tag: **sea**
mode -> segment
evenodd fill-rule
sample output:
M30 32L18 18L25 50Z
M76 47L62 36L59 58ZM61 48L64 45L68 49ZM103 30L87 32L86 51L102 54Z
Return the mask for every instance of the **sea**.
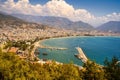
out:
M84 37L78 36L80 37L69 37L59 38L55 38L44 40L41 44L45 46L52 47L63 48L67 48L66 50L44 49L40 49L40 48L38 49L40 54L39 55L38 57L41 59L53 60L64 63L73 63L77 65L83 65L82 61L74 56L76 54L78 54L78 52L76 48L77 47L83 48L82 49L83 51L87 57L89 59L99 64L104 65L104 61L107 57L108 60L111 60L113 56L115 56L119 58L120 60L120 37L104 37L106 36L102 37L92 36L88 37ZM44 53L48 54L46 55L42 54Z

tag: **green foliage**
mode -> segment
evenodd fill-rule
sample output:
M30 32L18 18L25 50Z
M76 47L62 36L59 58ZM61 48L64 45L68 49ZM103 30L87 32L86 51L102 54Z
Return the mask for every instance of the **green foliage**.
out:
M30 62L28 62L24 60L22 60L17 56L13 53L4 53L0 52L0 80L82 80L80 75L79 72L78 68L76 67L72 64L58 64L55 62L54 61L49 64L46 64L42 65L37 63L33 64Z
M2 53L2 48L0 46L0 53Z
M5 49L12 47L17 47L22 50L26 50L30 45L29 43L28 45L26 41L16 41L18 42L11 41L7 41L7 42L4 48Z
M81 74L79 74L79 70L77 66L76 68L73 64L64 64L61 69L62 71L63 69L63 74L60 78L60 80L82 80Z
M83 79L88 80L106 80L104 76L105 74L103 69L102 66L99 65L92 61L90 61L88 60L84 65L83 67L86 69L83 71L84 77L83 75Z
M109 60L107 58L104 62L105 66L104 68L106 73L106 78L109 80L120 80L120 64L116 62L118 62L119 61L117 57L113 57L111 61L107 61Z
M4 48L5 49L12 47L12 42L8 41Z

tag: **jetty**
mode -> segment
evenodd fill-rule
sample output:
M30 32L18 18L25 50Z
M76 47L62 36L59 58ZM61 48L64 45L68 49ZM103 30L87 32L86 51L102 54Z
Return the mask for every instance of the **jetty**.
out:
M36 48L41 48L45 49L58 50L67 50L67 48L55 47L46 46L39 44L42 42L40 41L39 41L35 43Z
M65 48L53 47L43 46L39 46L39 48L49 49L54 50L67 50L67 48Z
M86 63L88 59L81 48L80 47L76 47L77 51L78 49L79 54L75 54L76 57L82 60L82 62Z

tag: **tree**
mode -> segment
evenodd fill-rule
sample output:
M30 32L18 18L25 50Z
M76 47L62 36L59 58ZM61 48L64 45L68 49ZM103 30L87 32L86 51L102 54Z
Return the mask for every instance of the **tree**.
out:
M13 42L10 41L6 42L6 43L4 47L4 49L8 49L8 50L12 47L12 43Z
M102 66L99 65L92 61L89 60L84 64L83 69L83 79L88 80L106 80L104 76L105 74L103 69Z
M113 57L111 61L107 61L109 60L107 59L104 61L105 67L104 67L106 75L106 78L109 80L120 80L120 64L118 63L117 65L118 60L119 61L117 57Z
M62 77L61 75L60 80L82 80L82 77L80 73L79 75L79 71L78 67L76 67L72 64L66 64L62 65L62 66L61 70L63 71Z

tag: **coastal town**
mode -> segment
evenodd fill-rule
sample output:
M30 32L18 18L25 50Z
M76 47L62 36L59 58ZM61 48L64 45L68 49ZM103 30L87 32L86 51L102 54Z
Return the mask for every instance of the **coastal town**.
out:
M62 0L0 0L0 80L120 80L120 10L119 6L120 4L120 0Z
M21 40L31 40L37 38L35 37L42 38L49 38L60 37L75 36L119 36L120 34L118 33L103 32L99 32L95 30L96 31L91 31L87 32L83 31L85 32L81 31L76 31L61 29L44 29L46 30L42 29L18 29L20 28L16 29L12 28L10 29L0 29L0 41L3 41L1 40L6 41L7 39L12 40L18 41Z
M69 48L61 47L56 47L46 46L41 44L44 40L52 38L72 37L81 36L93 37L100 36L120 36L120 33L111 31L105 32L100 31L93 29L95 30L89 30L81 28L77 29L79 30L75 30L60 28L55 28L51 26L47 25L40 24L28 22L14 18L14 17L3 15L0 14L0 60L0 80L4 80L4 76L7 80L9 79L14 80L18 79L19 80L46 80L50 79L46 76L49 76L51 78L50 80L65 80L68 77L65 76L65 79L63 77L64 75L67 75L63 73L69 73L69 79L67 80L71 80L73 77L73 80L84 80L84 76L83 78L79 75L81 75L88 71L89 67L85 66L86 65L90 66L92 71L98 74L98 75L96 76L101 75L104 73L104 66L102 66L88 59L81 47L77 47L76 45L76 51L78 51L78 53L73 55L73 56L84 64L84 66L73 63L64 63L52 60L53 59L41 58L39 57L41 53L43 56L47 56L49 54L45 52L42 53L38 50L41 49L48 49L52 51L57 50L57 51L62 50L66 50ZM98 78L100 77L96 77L97 80L103 80ZM31 74L33 76L26 76L26 74L29 75ZM50 72L47 75L46 74L46 72ZM61 75L60 77L58 74L58 73ZM71 76L71 75L75 75L76 76ZM96 70L92 70L93 68ZM19 76L15 75L18 74ZM10 76L5 76L7 75L9 75ZM34 69L35 67L36 69L36 70ZM43 71L40 70L44 69L43 70ZM71 70L72 72L69 71ZM39 76L34 76L37 75ZM105 79L104 75L103 76ZM55 77L57 76L58 78ZM44 74L45 72L45 76ZM52 72L52 76L51 74ZM11 76L12 74L12 78Z
M29 41L34 41L35 39L40 40L42 40L52 38L64 37L75 36L118 36L120 35L119 33L105 32L101 32L96 30L88 31L80 30L82 31L77 31L65 29L57 28L47 27L45 26L41 27L41 25L32 23L33 24L29 23L29 24L24 23L23 22L21 26L17 27L16 22L15 24L11 24L11 26L13 26L15 27L10 27L10 25L7 24L2 25L4 24L0 25L3 26L4 26L4 27L0 29L0 43L1 45L7 42L7 41L16 42L23 41L27 42L25 44L29 43ZM40 28L34 28L37 26L39 27L40 25ZM43 48L43 47L44 46L40 47ZM35 49L34 50L35 52Z
M0 54L1 59L0 64L1 62L0 70L3 69L7 70L6 71L7 73L5 74L5 71L2 71L3 74L0 73L0 80L4 80L4 77L6 77L6 79L10 79L19 78L19 77L13 76L14 77L8 76L5 75L14 75L17 73L16 71L18 71L18 75L20 69L22 71L20 75L19 74L21 80L32 80L33 78L39 80L48 80L48 79L47 75L49 75L51 79L49 80L58 80L53 76L57 76L59 75L55 75L56 69L55 65L56 66L58 67L57 70L61 76L64 76L64 71L68 73L67 74L69 73L69 75L75 75L75 77L73 76L70 76L70 78L67 80L71 80L71 77L73 77L74 79L72 80L82 80L81 75L80 77L81 73L85 75L84 73L88 71L89 71L89 67L95 74L96 72L98 75L102 75L104 78L105 78L103 74L104 72L104 66L102 66L89 60L86 56L84 52L83 50L82 52L82 48L78 47L75 49L78 50L78 53L72 56L78 57L77 58L82 61L85 66L81 66L76 64L66 64L56 61L44 59L40 59L37 55L42 54L37 50L40 48L44 48L54 50L65 50L68 48L64 48L52 47L44 46L40 44L42 40L53 38L79 36L87 36L91 37L98 36L119 36L120 34L120 33L114 33L110 31L108 32L102 32L95 30L90 31L80 30L76 31L72 30L58 28L54 28L44 25L31 23L27 23L27 24L23 22L21 23L9 23L12 25L6 24L5 23L3 19L0 30ZM27 74L33 74L33 76L32 77L28 76L25 76L24 79L21 78L21 74L24 74L23 72L26 71L28 67L29 69L30 70L24 73ZM5 68L5 64L7 63L7 66L8 64L10 61L11 66L8 66ZM49 74L45 75L47 74L44 75L44 71L45 73L47 69L47 72L51 72ZM41 70L42 69L44 69L42 73L35 73L37 72L41 72ZM99 79L99 77L96 77L97 80L105 80L103 79ZM44 76L34 76L38 74L40 74ZM48 54L46 53L42 53L44 56ZM34 68L31 67L37 67L35 71ZM27 67L24 69L23 65ZM12 72L8 71L9 68ZM13 69L13 66L15 66L15 69ZM34 73L30 73L34 71L36 72ZM52 75L51 77L51 73L55 73ZM72 70L72 73L69 71ZM63 78L59 79L62 80L63 80ZM65 79L67 78L65 75ZM86 66L87 64L88 66L88 67ZM15 25L18 24L20 25ZM91 69L96 69L94 70ZM60 72L62 71L63 73ZM42 68L40 69L38 68ZM52 72L51 70L52 68ZM119 71L118 69L117 71ZM77 74L76 73L77 70ZM83 79L84 80L84 76ZM116 65L116 62L115 63ZM76 77L77 76L77 79ZM85 77L86 79L86 76Z
M33 79L44 80L56 80L60 78L60 80L62 80L68 78L68 80L72 80L70 79L73 78L73 80L84 80L85 77L86 79L86 75L90 76L90 80L91 78L95 79L94 78L98 80L106 80L104 69L105 71L107 68L98 64L94 62L89 60L85 55L81 48L77 47L78 52L75 56L83 62L84 66L82 66L75 64L68 63L68 64L63 63L51 60L42 59L38 58L39 53L37 50L37 48L41 48L58 49L54 47L47 47L40 44L40 41L43 40L51 38L65 37L72 36L94 36L92 35L88 35L88 31L87 33L83 32L82 33L73 31L71 30L66 30L48 29L8 29L0 29L0 52L1 52L0 54L2 58L0 59L2 59L0 63L2 63L0 68L3 67L3 69L5 69L7 73L6 74L4 70L3 72L5 74L0 75L2 80L4 79L4 77L8 79L8 78L12 79L17 78L25 80ZM95 75L96 77L92 76L88 73L87 75L87 73L90 69L91 74ZM70 76L69 78L65 76L64 78L63 76L67 74L66 73ZM8 76L4 76L7 74L13 75L13 76L14 77ZM29 74L34 74L31 76L23 76L25 75L23 74L31 75ZM8 66L7 67L9 61L12 66ZM3 58L8 59L7 65L5 59ZM19 74L19 77L15 76L14 75L17 73L18 76ZM60 76L59 78L58 72L62 77L62 78ZM6 64L7 68L3 65L4 64ZM13 68L15 65L15 69L10 69ZM61 49L66 49L64 48L58 48ZM46 74L45 72L50 72ZM97 76L102 76L101 78ZM118 67L117 71L119 72ZM111 36L110 33L109 36ZM105 72L108 73L110 72ZM39 76L34 76L37 75ZM55 77L57 76L58 78ZM86 33L87 35L85 35ZM15 71L19 71L17 72ZM23 75L21 75L22 73ZM118 76L117 74L116 76ZM46 56L46 53L45 54ZM116 65L116 62L115 63ZM74 76L71 76L72 75ZM50 77L47 77L48 76ZM49 79L50 78L52 79Z
M11 45L5 49L3 50L5 51L6 49L6 51L15 53L19 55L20 57L25 59L26 58L31 55L32 59L31 57L30 60L38 60L39 63L41 61L39 61L40 59L36 57L35 52L35 51L38 47L41 48L57 49L67 49L65 48L61 48L47 47L40 45L39 42L41 40L52 38L64 37L73 36L116 36L120 34L111 33L109 32L107 33L99 32L95 30L96 31L91 31L87 32L83 31L76 31L63 29L47 28L43 29L45 28L38 29L34 28L35 29L31 28L27 28L23 29L19 28L15 29L17 28L11 28L7 29L0 29L0 45L2 46L0 46L2 49L4 45L4 47L10 42L12 42L10 43L15 45L12 45ZM22 50L21 50L20 46L14 46L17 45L19 42L24 43L19 45L23 46L21 45L26 45L26 48ZM24 27L27 25L22 26ZM44 61L43 63L45 63ZM17 44L14 44L15 43ZM20 53L22 54L19 54Z

